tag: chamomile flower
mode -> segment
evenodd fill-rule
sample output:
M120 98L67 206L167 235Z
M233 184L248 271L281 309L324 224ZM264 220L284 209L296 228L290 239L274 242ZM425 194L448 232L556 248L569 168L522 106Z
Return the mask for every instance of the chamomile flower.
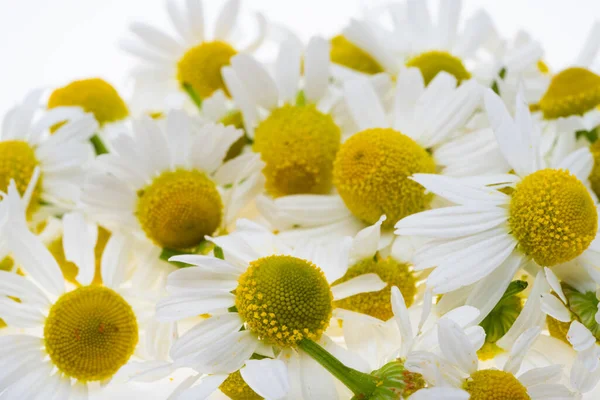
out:
M132 232L135 237L145 243L152 243L155 247L182 250L195 248L203 242L205 236L220 232L228 226L242 207L254 196L255 187L261 188L260 173L260 160L253 154L223 163L227 150L243 133L238 129L213 124L202 125L181 111L170 111L164 123L145 117L133 122L133 136L120 136L112 143L113 153L99 156L94 168L85 184L82 196L82 204L88 216L111 231Z
M128 107L117 91L111 84L100 78L89 78L74 81L69 83L63 87L57 88L51 92L47 101L47 108L52 109L60 107L67 107L80 109L84 112L93 114L99 126L99 133L103 136L109 138L114 137L123 130L123 126L130 115Z
M255 36L246 41L249 33L241 30L240 0L229 0L223 7L216 20L212 34L207 35L203 0L186 0L183 7L175 1L167 1L167 8L169 17L176 32L176 37L144 23L138 22L131 25L130 31L137 38L121 42L123 49L139 59L140 63L132 72L135 84L134 97L144 97L143 101L150 105L165 103L165 96L187 92L197 101L207 98L219 89L227 91L221 73L222 67L229 65L232 57L239 53L251 53L260 46L266 33L266 19L258 13L256 19L258 30Z
M554 382L562 376L562 369L560 365L552 365L545 367L531 369L525 372L521 372L521 366L527 352L540 334L540 328L530 328L520 335L513 346L502 370L492 368L488 369L480 369L476 352L478 348L473 344L460 326L451 320L441 319L438 323L438 337L442 358L431 354L429 358L420 353L417 358L409 356L407 362L420 370L428 382L434 386L448 386L462 389L469 393L472 400L480 400L500 398L504 399L523 400L549 399L554 398L558 399L573 398L573 395L566 386ZM432 399L437 398L429 396L423 399Z
M415 268L419 270L436 267L427 280L435 293L446 293L474 283L493 274L504 285L495 285L498 290L504 290L523 261L532 260L539 265L551 267L574 260L594 256L596 249L591 245L597 235L598 219L595 203L585 184L591 167L591 157L585 157L579 152L569 156L555 168L547 168L541 156L539 133L524 102L518 99L516 117L512 118L499 98L490 89L485 98L489 118L502 154L513 169L514 174L465 178L460 179L419 173L412 178L430 191L447 199L456 205L413 215L398 222L396 233L400 235L416 235L432 239L415 255ZM509 188L502 191L496 189Z
M383 214L387 217L383 224L383 228L391 228L396 222L409 215L429 208L433 197L425 192L422 186L409 178L416 173L433 173L437 171L436 148L455 135L472 115L481 101L481 88L474 80L457 87L455 78L446 73L440 73L427 88L418 69L411 68L401 72L398 76L393 112L387 113L371 84L364 81L347 82L345 86L345 100L359 130L341 145L333 166L333 182L337 193L317 196L298 195L272 199L263 196L258 199L259 210L283 235L315 237L334 234L353 235L359 230L378 221Z
M108 382L131 359L139 344L146 344L144 337L146 328L154 329L145 316L149 309L137 302L136 292L125 288L116 271L124 267L109 246L105 252L102 267L104 285L91 285L95 267L93 263L80 265L79 281L82 285L66 292L64 278L56 262L41 240L28 230L25 218L25 210L30 199L38 177L36 172L23 198L20 198L13 180L0 206L0 235L3 252L10 253L14 260L25 272L25 276L1 271L0 288L0 317L10 326L22 328L21 332L0 337L1 348L0 358L5 365L0 374L0 391L9 398L33 398L42 393L52 393L57 400L75 397L86 398L91 384ZM169 344L168 338L160 337L161 342Z
M78 198L83 177L83 167L93 159L93 149L88 140L99 127L93 116L67 107L49 111L40 116L41 106L41 91L33 91L18 105L9 110L4 118L0 134L0 191L6 191L10 181L14 180L20 194L24 193L36 168L40 168L40 178L32 195L29 212L30 217L39 207L41 201L63 208L72 208ZM52 134L48 129L59 121L69 120Z
M327 193L331 188L333 163L341 141L341 130L333 112L338 98L329 82L329 51L327 42L320 38L313 38L304 51L300 43L294 39L287 40L282 44L275 66L275 77L271 76L265 67L246 55L237 55L232 60L232 68L223 71L227 86L243 115L247 136L253 140L253 150L259 153L265 164L266 191L275 197L301 193Z
M301 350L304 339L321 342L330 352L341 350L324 334L336 312L335 302L363 292L379 291L386 285L375 273L368 273L341 283L334 282L347 271L351 240L344 240L324 246L307 245L293 252L268 230L247 220L239 220L235 233L210 239L222 250L224 260L213 257L196 255L174 256L172 260L195 266L174 271L168 278L167 289L169 296L157 305L158 316L164 321L174 321L210 312L210 317L197 325L179 338L170 352L176 367L191 367L201 374L230 374L240 370L243 378L253 390L267 398L278 398L269 395L270 382L260 379L261 373L279 379L289 375L290 386L303 393L312 393L319 398L332 398L328 395L335 391L332 378ZM255 353L267 358L260 364L249 362ZM274 348L280 350L276 361L268 358L275 358Z

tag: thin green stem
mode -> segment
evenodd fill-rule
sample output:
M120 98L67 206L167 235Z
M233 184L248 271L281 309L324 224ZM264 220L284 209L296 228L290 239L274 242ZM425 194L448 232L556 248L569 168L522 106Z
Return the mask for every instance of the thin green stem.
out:
M93 135L90 140L94 147L95 151L97 155L105 154L109 153L108 149L107 148L98 134Z
M197 108L201 110L203 101L202 99L197 93L191 85L187 83L183 83L183 89L186 91L190 98L194 103L197 107Z
M373 376L358 371L346 366L318 344L311 340L307 339L303 339L297 344L301 349L326 369L356 395L366 399L369 398L376 388L379 380Z

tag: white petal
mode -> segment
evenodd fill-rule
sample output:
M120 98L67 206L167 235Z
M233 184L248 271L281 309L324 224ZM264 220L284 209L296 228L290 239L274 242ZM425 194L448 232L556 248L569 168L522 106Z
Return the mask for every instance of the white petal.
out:
M240 0L229 0L223 7L220 13L216 22L214 34L215 39L220 39L225 40L229 38L231 32L235 25L239 13L240 5Z
M552 289L560 298L566 305L567 301L567 300L562 290L559 279L558 278L550 268L546 267L544 267L544 272L548 283Z
M311 102L316 103L324 96L327 90L330 74L330 43L322 38L318 37L313 37L309 42L306 51L304 68L305 80L305 90L306 98Z
M277 400L285 397L289 389L287 369L284 363L280 360L263 359L265 360L248 360L244 368L240 370L243 380L258 394L267 399Z
M478 367L478 360L476 352L468 337L460 326L453 321L446 319L440 319L438 322L438 338L441 350L444 355L449 361L454 363L458 366L465 372L470 374L476 371Z
M548 293L543 293L541 296L541 308L543 312L544 312L553 318L558 320L562 322L571 322L571 313L561 301L557 297L552 294Z
M467 400L470 398L470 394L464 390L455 388L447 387L434 387L430 388L422 389L419 390L409 397L409 400L438 400L442 399L447 400Z
M600 40L597 38L600 37L600 22L596 21L592 27L577 58L576 63L577 66L589 67L592 66L597 56L600 49Z
M157 305L156 316L159 321L164 322L170 322L207 313L212 313L224 310L234 305L235 301L235 296L229 293L222 293L216 294L209 291L206 293L200 292L199 294L189 293L183 294L162 299Z
M571 324L569 329L567 333L567 338L568 340L576 351L582 351L590 348L595 345L595 338L589 330L582 324L578 321L574 320Z
M564 400L573 399L573 393L565 386L561 384L541 384L527 389L527 391L532 400Z
M98 233L98 229L96 225L85 220L83 213L79 212L73 212L63 215L63 245L66 260L70 261L77 265L79 269L77 277L79 283L86 285L90 284L94 278L96 261L95 258L95 249Z
M229 376L226 374L214 374L216 375L205 376L200 382L200 383L184 391L177 397L172 400L204 400L209 398L219 387L227 378Z
M301 72L302 54L301 44L295 38L291 38L281 44L279 54L276 61L276 80L279 90L279 95L281 100L286 103L294 104L299 90L299 84Z
M395 285L392 289L391 305L395 320L398 326L402 340L401 354L405 356L408 350L411 346L414 338L409 314L402 294L398 288Z
M522 374L518 377L519 381L525 386L528 387L547 382L551 381L560 380L562 376L562 365L551 365L544 367L531 369Z
M344 83L344 97L353 119L360 130L364 130L370 128L386 128L388 124L384 108L378 95L369 81L365 80L355 80Z
M360 231L355 237L352 243L351 258L357 261L372 257L373 257L379 248L379 243L381 236L381 226L387 217L383 216L376 223Z
M515 375L519 372L522 363L525 357L527 352L541 333L541 329L539 327L535 327L529 329L519 336L511 349L509 357L504 366L503 370L512 374Z
M592 371L577 357L574 362L571 369L570 378L570 382L572 387L577 390L583 393L587 393L595 388L600 380L600 368L596 368L596 369Z
M594 166L594 158L588 147L586 147L575 151L566 156L555 168L567 170L577 177L582 182L587 182Z
M357 294L371 292L375 292L384 289L387 285L376 273L368 273L356 277L344 282L331 287L334 300L338 300L353 296Z
M246 87L250 96L254 99L256 103L267 109L271 109L277 106L278 96L277 86L266 70L259 63L249 56L243 54L239 54L231 59L231 63L234 70Z

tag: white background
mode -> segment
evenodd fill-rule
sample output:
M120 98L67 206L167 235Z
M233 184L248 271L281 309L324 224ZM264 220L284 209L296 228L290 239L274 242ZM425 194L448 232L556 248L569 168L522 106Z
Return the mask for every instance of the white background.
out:
M163 0L0 0L0 116L31 88L42 86L56 87L76 78L101 76L122 89L131 60L117 47L118 40L123 37L130 22L137 19L167 27L167 19ZM545 43L546 58L553 67L560 67L574 57L594 19L600 18L600 0L464 0L464 15L471 15L474 10L483 7L491 13L499 30L506 35L512 35L519 29L525 29ZM330 36L339 32L350 17L359 15L361 3L366 3L370 0L245 0L243 7L264 12L272 20L286 25L305 37L315 34ZM223 4L223 0L205 0L208 15L213 14Z

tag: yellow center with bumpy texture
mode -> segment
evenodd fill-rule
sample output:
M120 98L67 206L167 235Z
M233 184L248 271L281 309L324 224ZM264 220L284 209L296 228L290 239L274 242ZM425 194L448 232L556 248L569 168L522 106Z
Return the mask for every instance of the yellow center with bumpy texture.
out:
M241 375L240 371L236 371L228 376L226 380L219 386L220 391L228 397L233 400L262 400L263 398L254 392L243 379Z
M19 140L9 140L0 142L0 191L6 193L11 180L14 180L19 193L23 195L27 188L35 169L39 164L33 148L27 142ZM29 213L37 206L41 193L41 178L36 185L28 210Z
M387 228L392 227L402 218L425 209L431 201L432 195L426 194L423 186L408 178L416 173L435 173L435 165L429 153L410 138L392 129L375 128L366 130L354 135L343 144L334 163L334 184L347 207L355 216L369 224L375 224L383 214L388 217L382 226Z
M230 65L231 58L237 54L236 50L227 43L220 41L213 41L211 42L205 42L188 50L179 61L177 67L177 78L182 86L189 85L202 98L210 97L214 92L220 89L227 93L227 89L221 74L221 69L225 66Z
M339 300L334 303L334 306L364 314L386 321L393 317L391 305L391 286L398 286L405 300L407 307L412 306L416 292L416 280L408 264L400 263L389 257L385 259L370 258L361 261L349 268L345 275L332 284L333 286L364 274L371 273L377 274L387 285L384 289L374 292L362 293Z
M513 236L517 239L519 248L526 254L532 257L540 266L552 266L572 260L581 254L589 245L596 235L598 219L595 205L585 186L575 176L564 170L545 169L533 173L525 177L516 187L511 199L509 223Z
M330 115L321 113L314 105L299 106L285 105L274 111L256 127L253 149L261 154L262 159L266 165L263 171L266 178L266 189L271 195L276 197L295 194L324 194L329 192L331 188L333 163L341 142L341 131Z
M406 66L409 67L415 67L419 69L423 76L425 84L428 85L435 77L439 72L444 71L454 76L459 84L464 80L470 79L471 75L460 59L445 51L429 51L416 56L407 61Z
M293 347L299 341L305 338L317 341L330 323L333 297L328 283L320 269L309 261L290 256L269 256L251 262L245 273L240 276L235 292L236 298L235 302L239 313L250 330L266 341L284 347Z
M93 113L96 119L100 125L125 119L129 114L127 106L114 87L102 79L98 78L93 78L75 81L64 87L55 90L50 96L48 103L48 109L63 106L75 106L83 108L84 111Z
M164 248L183 250L193 247L201 243L206 235L210 235L214 233L221 223L223 208L221 197L213 181L208 178L202 171L178 169L174 171L167 171L155 178L151 184L138 192L138 201L136 213L138 219L147 236L157 244Z
M470 400L529 400L530 396L528 395L526 387L513 375L503 371L491 369L487 369L474 372L465 382L462 388L470 394Z
M331 39L331 44L330 57L332 62L357 71L367 74L375 74L384 72L383 67L369 54L351 42L342 35L339 35Z
M600 105L600 76L584 68L574 67L565 70L554 76L546 92L539 102L539 107L546 119L553 119L575 115L582 115Z
M108 288L99 286L86 286L64 294L54 303L45 322L44 331L45 348L51 360L61 373L81 381L101 381L112 377L130 358L138 341L138 329L136 317L131 307L119 294Z
M79 267L66 259L63 246L63 240L61 236L53 241L47 246L57 262L66 280L74 284L78 285L77 276L79 272ZM109 239L110 239L111 233L102 227L99 227L96 245L94 250L95 256L95 272L92 284L102 284L101 269L101 265L102 255Z

